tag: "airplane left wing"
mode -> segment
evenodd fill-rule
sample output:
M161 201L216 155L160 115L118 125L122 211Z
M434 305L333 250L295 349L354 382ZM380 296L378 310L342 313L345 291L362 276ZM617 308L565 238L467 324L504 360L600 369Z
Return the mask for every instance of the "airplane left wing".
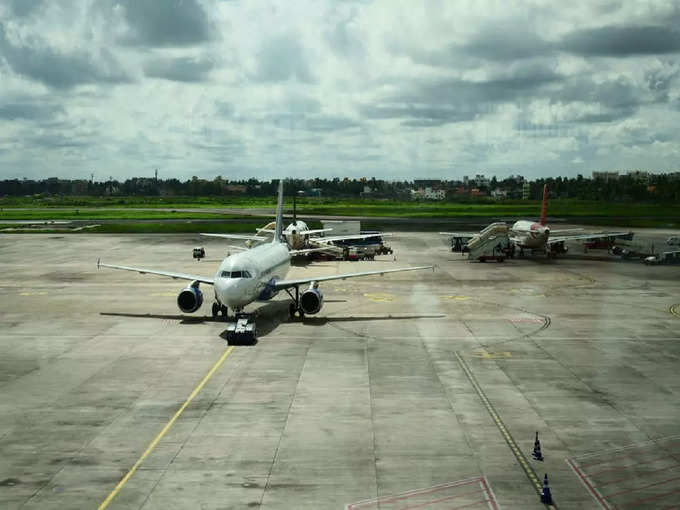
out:
M182 273L153 270L126 266L105 264L97 260L97 268L103 267L121 270L136 272L143 274L151 274L168 277L175 279L180 279L194 281L199 281L197 282L213 285L214 283L214 278L209 278L201 276Z
M314 282L318 282L359 277L374 275L381 275L388 273L432 269L434 270L434 266L419 266L415 267L411 267L394 269L377 270L328 276L312 277L308 277L299 279L281 280L275 282L273 286L276 290L280 290L300 285L302 285Z
M622 237L630 235L630 232L601 232L597 233L593 233L577 235L564 235L560 236L550 237L547 242L549 245L552 244L571 241L584 240L606 238L615 238Z

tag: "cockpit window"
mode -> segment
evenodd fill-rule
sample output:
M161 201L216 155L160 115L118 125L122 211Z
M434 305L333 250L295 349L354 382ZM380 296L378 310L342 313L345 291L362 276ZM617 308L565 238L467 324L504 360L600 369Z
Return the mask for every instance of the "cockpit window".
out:
M250 272L243 270L245 271L223 271L220 273L220 277L225 278L250 278L252 277Z

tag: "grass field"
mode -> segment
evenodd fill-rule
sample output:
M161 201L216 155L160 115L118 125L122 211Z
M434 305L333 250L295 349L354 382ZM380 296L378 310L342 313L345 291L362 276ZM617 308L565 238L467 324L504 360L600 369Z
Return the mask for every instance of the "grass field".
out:
M197 230L189 224L178 226L164 225L161 220L190 220L231 219L252 220L258 227L267 221L263 218L257 221L246 213L253 208L272 210L276 207L274 198L226 197L219 199L212 197L119 197L108 198L80 197L42 198L6 197L0 200L0 223L5 220L106 220L115 224L115 220L159 220L159 223L117 225L109 225L103 228L129 232L192 232ZM362 216L376 219L364 222L366 227L385 224L380 218L442 219L488 218L490 222L497 219L538 218L541 202L514 200L480 203L454 202L416 202L410 201L315 198L302 198L297 201L298 213L323 216ZM577 223L637 227L680 227L680 204L624 203L562 199L549 201L548 215ZM213 212L181 212L181 208L226 208L243 210L243 214L221 214ZM288 199L285 205L287 213L292 209L292 201ZM225 227L226 231L240 232L239 227ZM152 208L163 208L169 210L156 210ZM436 227L420 225L428 229Z
M203 219L229 219L250 218L250 216L228 214L193 212L145 210L123 209L114 210L94 208L66 209L23 209L5 208L0 211L0 223L4 220L118 220L166 220Z
M0 233L46 233L52 234L59 233L69 234L84 233L182 233L198 233L202 232L217 233L233 233L254 234L257 229L264 224L260 221L252 222L224 223L179 222L175 223L151 222L137 223L133 222L117 223L113 222L78 231L73 231L67 228L58 228L40 225L31 228L13 224L0 224ZM4 232L3 229L11 229Z

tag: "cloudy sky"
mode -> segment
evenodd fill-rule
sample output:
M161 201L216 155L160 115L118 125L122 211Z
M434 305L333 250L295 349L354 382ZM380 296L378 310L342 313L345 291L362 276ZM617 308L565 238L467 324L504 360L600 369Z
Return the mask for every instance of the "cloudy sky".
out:
M520 2L475 0L351 1L309 0L296 2L191 0L3 0L0 4L0 178L53 176L97 179L151 175L156 167L161 177L304 177L455 178L479 172L501 176L518 173L529 177L586 174L594 170L645 168L659 171L680 169L680 1L622 1Z

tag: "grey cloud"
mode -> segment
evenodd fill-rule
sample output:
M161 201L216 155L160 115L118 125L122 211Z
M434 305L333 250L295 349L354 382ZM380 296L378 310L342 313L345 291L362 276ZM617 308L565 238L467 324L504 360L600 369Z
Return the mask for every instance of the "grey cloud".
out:
M575 122L592 123L610 122L633 116L642 104L658 102L659 98L650 94L645 95L645 91L628 80L622 77L614 80L608 80L598 83L591 79L577 78L569 80L558 91L552 91L548 98L554 103L569 103L580 102L599 106L601 110L595 113L590 112L579 115L570 120Z
M59 133L47 133L43 134L28 134L21 139L25 146L38 146L44 148L53 148L55 149L68 148L87 147L91 145L91 140L69 136Z
M493 61L509 61L540 56L552 53L554 51L551 43L540 38L532 29L520 30L523 26L514 24L512 19L501 25L488 26L474 36L470 42L457 49L462 54Z
M632 55L642 55L674 53L680 51L680 33L677 29L666 26L657 25L637 26L632 25L628 26L605 26L600 28L577 30L566 35L559 44L560 49L572 53L584 56L603 56L620 57Z
M118 0L116 4L124 6L125 18L131 31L123 41L132 44L146 46L188 46L200 44L211 40L216 36L215 31L209 20L208 16L200 3L194 0Z
M347 129L358 126L357 122L347 117L321 114L309 115L289 112L287 113L271 114L266 116L265 120L282 129L307 131L314 132L329 132Z
M42 120L51 119L64 112L63 108L58 105L43 103L36 99L22 99L6 102L0 102L0 119L9 119Z
M44 4L44 0L6 0L6 4L11 14L18 17L26 17L31 15L37 10Z
M200 82L206 80L210 72L214 67L214 62L206 59L183 57L177 58L158 58L153 60L149 60L144 66L144 72L146 76L150 77L182 82Z
M103 48L97 58L85 52L63 52L49 46L43 41L34 39L30 41L30 45L15 46L8 40L2 23L0 23L0 58L4 58L10 68L16 73L40 82L50 87L61 89L68 89L81 84L102 82L115 83L129 81L129 77L125 74L111 53Z
M434 127L449 123L473 120L478 116L495 110L497 104L515 100L532 95L544 85L558 81L561 77L549 68L532 64L511 70L505 75L487 81L479 82L457 79L446 79L417 83L403 86L401 91L393 94L374 104L362 106L360 110L365 117L375 119L387 119L391 118L404 119L404 124L413 127Z
M332 50L341 55L349 57L355 57L364 52L364 47L362 41L353 34L351 28L351 24L357 16L357 10L352 8L352 11L348 16L336 23L333 28L325 32L325 37Z
M309 68L305 52L297 37L292 34L285 34L267 40L261 47L257 55L257 70L253 78L265 82L279 82L294 79L303 82L313 82L314 78Z
M314 114L319 113L321 109L321 105L319 101L303 94L291 93L284 100L287 110L291 112L310 114Z

